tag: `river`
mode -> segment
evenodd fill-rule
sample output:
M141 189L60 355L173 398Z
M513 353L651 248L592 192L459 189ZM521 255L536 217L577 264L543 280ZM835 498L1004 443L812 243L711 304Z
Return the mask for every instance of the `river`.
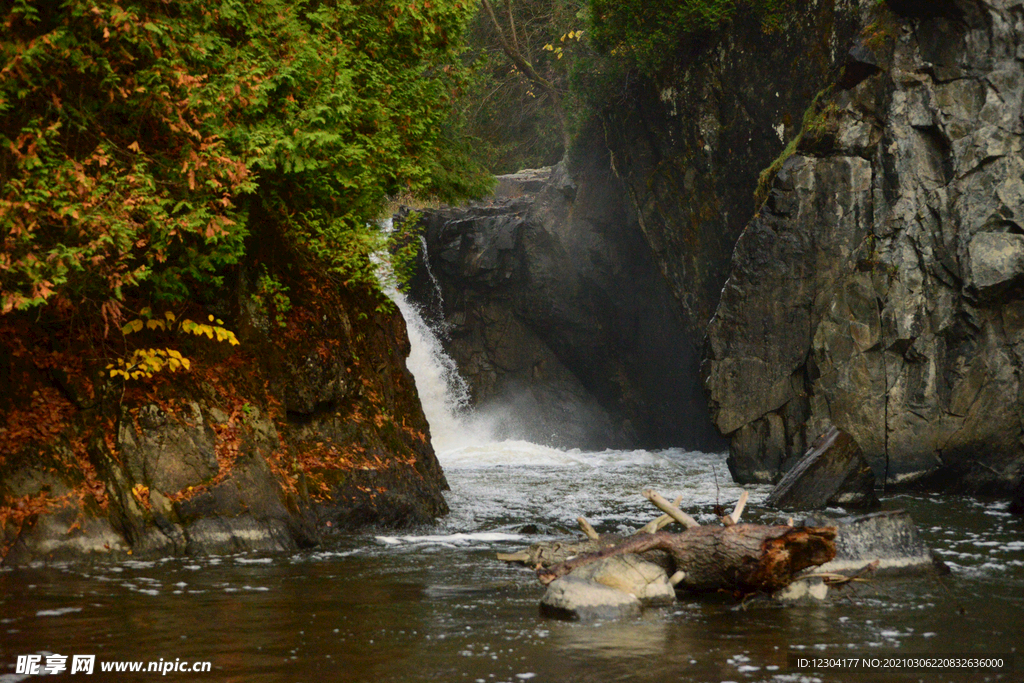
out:
M35 679L15 672L18 655L96 655L95 674L84 680L151 681L166 678L159 673L100 672L103 662L211 662L209 673L168 672L166 680L262 683L349 681L431 681L480 683L645 681L806 683L840 681L1024 681L1024 660L1012 671L829 669L795 666L792 656L864 661L888 656L1013 654L1024 647L1024 519L1008 514L1005 504L969 498L918 494L882 495L884 508L910 510L926 542L951 566L952 574L875 580L834 591L830 602L787 607L739 602L727 594L685 598L674 607L647 610L640 618L613 623L579 624L542 619L537 608L543 590L530 571L498 561L495 554L566 534L583 514L601 531L633 530L656 515L639 491L650 486L670 498L683 494L682 507L702 521L712 521L714 503L732 504L741 490L729 481L723 455L672 450L583 452L490 438L495 426L464 412L457 381L438 359L436 343L406 307L415 349L411 361L430 420L435 445L452 488L447 497L452 513L432 527L401 531L374 530L340 537L324 547L294 554L221 556L101 565L0 570L0 683ZM745 520L773 518L758 507L768 488L754 486Z

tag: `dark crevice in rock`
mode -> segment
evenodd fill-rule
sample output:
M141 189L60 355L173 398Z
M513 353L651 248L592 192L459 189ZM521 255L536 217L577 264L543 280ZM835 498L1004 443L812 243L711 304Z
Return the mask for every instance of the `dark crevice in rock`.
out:
M572 177L563 166L501 177L492 201L423 213L428 264L421 264L409 294L435 328L443 330L442 344L467 382L474 404L498 422L498 436L522 438L563 447L685 447L714 449L723 446L707 420L697 372L698 351L687 333L626 199L625 190L613 173L599 139L575 162Z

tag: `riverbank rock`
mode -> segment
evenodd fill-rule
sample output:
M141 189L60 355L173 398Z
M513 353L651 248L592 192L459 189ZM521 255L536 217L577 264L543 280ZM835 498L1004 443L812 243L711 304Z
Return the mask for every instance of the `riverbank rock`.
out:
M1010 510L1013 514L1024 515L1024 478L1016 488L1011 499Z
M425 248L409 294L434 329L441 331L442 344L466 381L477 412L493 417L499 438L519 438L558 447L687 447L713 449L722 443L710 425L699 383L697 346L685 333L674 302L627 203L626 193L599 147L582 145L585 150L570 170L564 165L500 176L495 196L486 201L422 212Z
M868 509L879 506L879 502L874 490L875 479L870 466L859 447L850 435L832 427L814 442L806 455L789 470L764 502L764 506L788 510L812 510L832 505L858 509Z
M739 483L773 482L803 450L807 441L834 425L853 436L883 486L916 486L943 490L1008 496L1024 475L1024 356L1019 352L1024 336L1021 241L1024 230L1024 62L1024 31L1017 2L958 0L944 3L888 3L874 8L865 18L859 44L873 55L878 70L837 83L809 112L793 157L779 159L780 169L761 209L739 237L717 313L708 328L704 378L715 423L730 439L729 468Z
M570 575L558 579L549 584L540 604L541 613L546 617L582 621L614 620L639 616L641 612L641 603L636 597L620 590L606 586L596 582Z
M645 606L657 606L671 604L676 601L675 591L666 572L661 566L648 562L633 554L628 554L610 557L576 569L569 575L598 583L624 592L634 596Z
M913 573L925 571L949 572L944 564L920 539L916 526L908 513L902 510L873 513L866 515L834 519L821 516L813 516L804 520L804 525L834 525L837 529L835 559L815 569L812 573L851 573L858 572L874 562L878 563L871 573Z
M4 316L0 347L0 401L8 419L0 437L0 561L6 566L43 562L143 559L177 555L286 550L312 546L338 531L369 525L400 526L427 523L448 511L442 492L448 487L429 441L429 429L405 361L410 347L401 315L381 307L379 297L367 289L341 286L316 273L301 272L289 283L291 307L286 318L274 320L258 307L243 281L236 290L241 301L212 305L242 310L233 320L240 344L233 347L204 336L181 347L191 366L190 372L165 372L123 383L102 373L90 374L82 362L82 348L100 348L95 339L70 336L90 331L12 313ZM165 336L149 341L169 345Z

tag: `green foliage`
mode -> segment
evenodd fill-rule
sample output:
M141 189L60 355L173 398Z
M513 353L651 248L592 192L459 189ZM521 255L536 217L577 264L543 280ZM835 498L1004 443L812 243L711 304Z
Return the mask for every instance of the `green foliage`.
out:
M197 323L190 319L179 319L172 311L167 311L161 316L155 316L150 308L146 307L141 310L138 317L127 322L120 330L125 337L145 330L166 332L173 334L189 334L235 345L240 344L234 333L223 327L224 321L208 315L208 323ZM111 378L121 377L126 380L133 379L152 378L154 374L167 370L173 372L190 369L191 361L174 348L142 347L134 350L129 356L117 359L105 367Z
M420 233L422 214L416 211L410 211L401 217L393 220L393 229L402 236L400 240L394 240L390 246L390 256L388 272L384 276L384 285L393 287L404 292L417 266L419 252L421 244Z
M56 3L19 0L0 9L0 235L0 312L60 302L74 306L89 304L116 319L123 298L132 293L157 300L177 300L219 285L227 267L241 260L253 220L271 221L286 241L350 279L374 283L367 257L380 243L370 223L387 195L407 191L453 197L481 192L487 186L464 149L452 149L452 99L466 81L459 60L461 34L471 8L460 0L356 2L352 0L177 0L173 2L94 0Z
M630 59L645 73L654 73L674 55L681 40L690 35L716 30L743 12L748 12L760 18L766 30L778 30L785 11L793 4L791 0L590 0L590 32L596 48L601 52Z
M827 122L838 114L838 108L834 102L825 102L833 89L829 87L816 94L808 108L805 110L800 131L794 137L775 160L759 174L758 184L754 193L755 209L759 209L767 199L773 182L787 160L796 153L805 139L823 134L826 130Z
M265 271L257 278L256 289L253 298L258 306L267 314L268 318L272 318L278 327L286 327L286 316L292 306L288 293L288 288L277 277Z

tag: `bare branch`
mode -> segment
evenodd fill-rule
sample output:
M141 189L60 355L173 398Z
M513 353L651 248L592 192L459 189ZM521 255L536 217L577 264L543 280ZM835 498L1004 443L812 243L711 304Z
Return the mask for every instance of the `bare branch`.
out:
M595 541L599 540L600 536L588 521L583 517L581 516L576 519L579 527L588 538Z
M721 517L721 520L725 526L732 526L737 524L749 497L749 493L743 490L733 512L729 515Z
M643 491L643 495L656 506L682 525L687 529L699 527L700 525L695 519L680 510L653 490L649 489Z

